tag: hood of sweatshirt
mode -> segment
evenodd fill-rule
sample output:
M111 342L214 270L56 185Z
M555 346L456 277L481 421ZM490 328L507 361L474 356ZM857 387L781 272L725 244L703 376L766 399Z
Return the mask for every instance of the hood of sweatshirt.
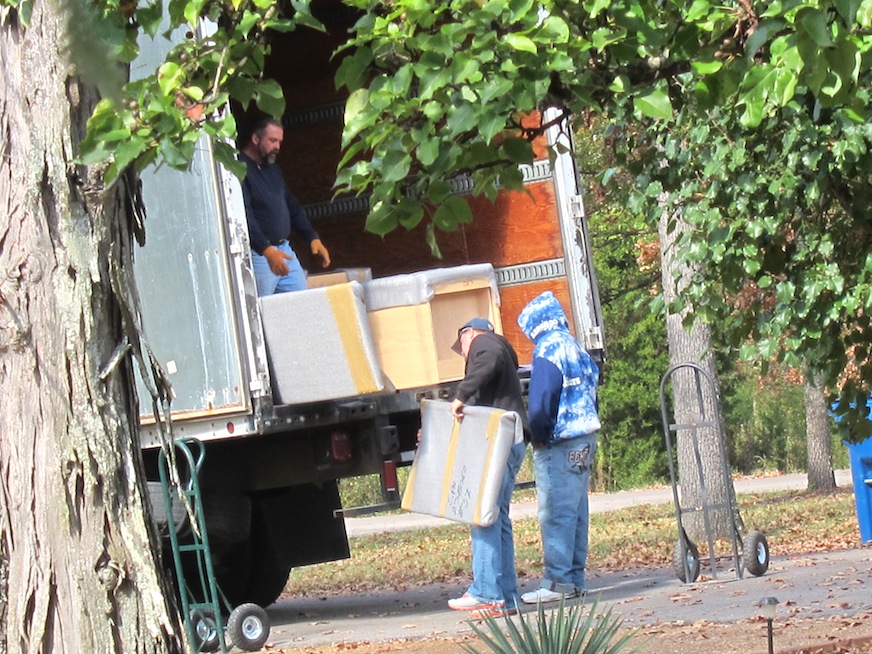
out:
M527 337L535 343L545 335L554 331L560 331L569 332L569 324L561 305L551 291L546 291L535 298L522 310L517 320L519 326Z

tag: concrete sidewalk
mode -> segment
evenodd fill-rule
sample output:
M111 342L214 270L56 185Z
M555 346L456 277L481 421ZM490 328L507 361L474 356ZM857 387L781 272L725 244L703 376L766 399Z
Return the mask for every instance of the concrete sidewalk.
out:
M444 519L421 514L399 513L345 519L348 536L353 537L383 533L448 525L454 523ZM590 513L601 513L634 506L669 503L674 502L671 486L610 493L595 493L590 495ZM784 490L803 489L807 487L807 476L803 473L734 479L734 484L737 495ZM518 519L536 517L537 505L535 501L513 503L511 509L511 518ZM850 469L835 471L837 486L851 486Z

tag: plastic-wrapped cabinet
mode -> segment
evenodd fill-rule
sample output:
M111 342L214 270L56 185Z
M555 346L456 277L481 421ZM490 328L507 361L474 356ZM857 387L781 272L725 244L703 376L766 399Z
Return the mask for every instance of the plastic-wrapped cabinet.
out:
M365 309L363 287L357 281L264 297L260 300L264 334L271 374L274 404L291 404L343 398L381 391L384 387L377 360Z
M464 359L451 350L459 327L472 317L480 316L489 319L494 325L497 333L502 333L496 277L491 264L476 264L437 269L374 279L364 284L370 324L382 370L397 389L417 388L461 379L464 374Z
M520 418L516 412L478 406L464 406L464 418L458 421L451 415L449 402L423 399L421 440L403 496L402 508L408 511L432 515L459 522L481 526L490 526L498 517L497 501L510 449L514 444L523 441L523 430Z

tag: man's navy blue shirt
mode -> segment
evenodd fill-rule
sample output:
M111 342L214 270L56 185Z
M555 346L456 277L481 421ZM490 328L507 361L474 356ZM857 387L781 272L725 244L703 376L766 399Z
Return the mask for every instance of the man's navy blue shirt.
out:
M304 210L296 198L287 187L279 167L275 163L259 165L243 153L239 153L239 159L247 164L247 173L242 183L242 189L251 246L255 252L262 255L266 248L289 238L292 230L310 242L319 238L309 221Z

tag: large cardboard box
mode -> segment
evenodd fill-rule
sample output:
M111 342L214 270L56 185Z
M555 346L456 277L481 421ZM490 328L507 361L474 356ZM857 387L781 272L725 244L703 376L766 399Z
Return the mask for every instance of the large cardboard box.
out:
M311 274L307 275L307 288L316 288L355 281L363 283L372 279L372 275L371 268L365 267L359 268L341 268L330 272Z
M523 441L522 423L517 413L488 407L465 406L463 420L456 420L451 414L449 401L423 400L422 405L422 425L421 440L402 499L402 508L408 511L423 513L473 525L488 526L494 523L499 514L498 502L499 490L505 474L508 455L512 446Z
M279 404L293 404L348 397L380 391L385 387L379 369L365 308L363 287L357 281L318 288L263 297L260 301L264 333L271 375L274 403Z
M472 317L486 317L493 323L497 332L502 333L499 308L499 297L493 268L488 263L437 269L423 272L375 279L365 283L367 311L378 359L383 372L397 389L417 388L462 379L465 365L463 358L451 350L459 327Z

